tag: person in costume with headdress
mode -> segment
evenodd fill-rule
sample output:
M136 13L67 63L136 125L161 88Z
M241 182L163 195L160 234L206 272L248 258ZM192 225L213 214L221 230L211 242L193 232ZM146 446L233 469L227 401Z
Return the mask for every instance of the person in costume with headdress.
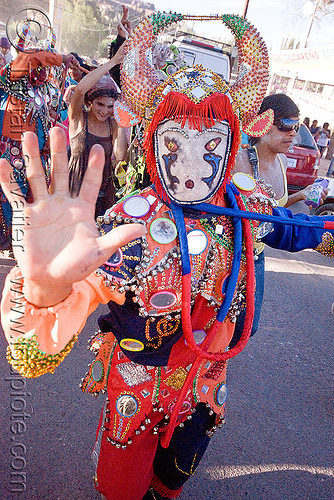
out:
M334 217L293 216L289 210L275 207L275 202L250 175L236 174L231 181L231 171L240 142L239 117L247 134L262 136L272 125L274 113L267 111L259 117L257 111L268 83L268 58L266 47L253 26L238 16L222 15L221 19L235 34L239 50L241 71L235 86L229 87L218 75L199 66L180 70L161 84L157 78L149 55L155 36L163 26L176 20L197 18L172 14L155 14L136 27L128 41L122 71L124 102L115 101L117 117L127 123L146 118L145 148L147 164L153 186L124 199L97 219L98 231L94 220L95 202L102 178L104 154L100 145L93 146L78 197L69 196L64 133L55 127L51 132L54 169L50 195L41 174L42 168L34 153L37 143L34 134L26 134L23 151L29 159L28 173L34 201L25 208L30 223L25 228L25 248L15 248L19 264L7 278L2 301L2 324L9 343L8 360L23 376L34 377L53 371L70 351L89 314L101 303L108 304L109 312L99 319L99 330L91 339L91 349L96 356L82 382L82 390L90 394L107 393L98 428L94 452L96 489L108 500L144 500L176 498L181 493L183 485L195 471L215 431L223 425L227 393L226 361L244 349L250 334L254 304L254 265L253 242L258 238L275 247L291 251L314 247L330 256L334 254ZM240 302L245 294L247 307L244 331L237 345L228 351ZM17 293L22 298L25 332L13 328L15 311L10 308ZM10 192L9 166L3 161L0 171L1 184L13 203L17 200Z
M59 67L63 64L76 65L75 59L71 56L54 53L55 37L51 37L48 42L49 50L42 50L38 47L25 47L25 41L30 29L29 22L25 22L15 46L19 50L16 58L2 68L0 72L0 157L8 160L12 164L14 178L19 184L23 193L26 194L28 189L26 177L24 160L22 154L22 134L28 131L34 131L39 137L39 149L42 153L42 160L46 170L49 156L47 148L47 140L51 122L49 111L53 97L56 93L56 89L49 84L51 66ZM1 205L1 247L10 248L11 214L10 207L2 191L0 191Z

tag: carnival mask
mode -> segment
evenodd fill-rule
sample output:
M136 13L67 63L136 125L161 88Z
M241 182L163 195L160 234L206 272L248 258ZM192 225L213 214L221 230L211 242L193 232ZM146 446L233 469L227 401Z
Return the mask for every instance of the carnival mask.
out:
M164 188L171 200L181 204L192 204L205 201L211 198L221 186L226 169L231 143L231 134L228 122L214 122L213 126L209 128L203 127L202 131L195 129L190 129L187 121L184 127L172 120L167 120L158 126L155 135L155 151L159 177Z

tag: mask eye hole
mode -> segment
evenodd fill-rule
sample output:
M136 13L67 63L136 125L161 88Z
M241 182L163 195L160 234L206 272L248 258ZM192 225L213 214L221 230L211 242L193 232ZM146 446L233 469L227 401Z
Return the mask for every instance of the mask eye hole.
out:
M179 148L178 144L177 143L173 138L171 139L167 137L165 137L164 142L166 147L169 151L173 153L177 151Z
M220 144L221 140L222 139L218 137L213 139L212 139L208 142L205 145L205 149L208 151L214 151L219 144Z

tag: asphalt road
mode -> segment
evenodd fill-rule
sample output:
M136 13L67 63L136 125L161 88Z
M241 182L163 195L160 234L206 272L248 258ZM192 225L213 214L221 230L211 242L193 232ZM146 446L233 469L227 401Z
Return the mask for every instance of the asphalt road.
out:
M186 485L179 500L334 500L333 411L333 374L332 363L334 320L330 310L334 297L334 261L309 250L293 254L266 248L266 281L265 296L259 330L242 353L229 362L228 378L229 394L226 426L214 435L207 453L196 473ZM27 380L14 376L5 359L5 339L0 335L1 450L0 461L0 500L92 500L100 498L92 484L93 469L90 456L102 402L101 395L97 398L82 394L78 386L93 355L86 349L87 341L96 328L96 319L101 309L91 316L74 349L54 374ZM11 265L10 261L1 260L0 264L1 284ZM27 491L12 493L25 487Z

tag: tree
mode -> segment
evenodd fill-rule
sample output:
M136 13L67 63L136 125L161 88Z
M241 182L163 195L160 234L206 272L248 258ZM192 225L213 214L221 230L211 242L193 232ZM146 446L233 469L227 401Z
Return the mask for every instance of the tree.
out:
M108 24L104 19L97 3L92 1L80 0L64 0L63 9L62 42L63 47L69 51L73 51L85 56L95 58L98 50L99 42L107 36L109 31Z

